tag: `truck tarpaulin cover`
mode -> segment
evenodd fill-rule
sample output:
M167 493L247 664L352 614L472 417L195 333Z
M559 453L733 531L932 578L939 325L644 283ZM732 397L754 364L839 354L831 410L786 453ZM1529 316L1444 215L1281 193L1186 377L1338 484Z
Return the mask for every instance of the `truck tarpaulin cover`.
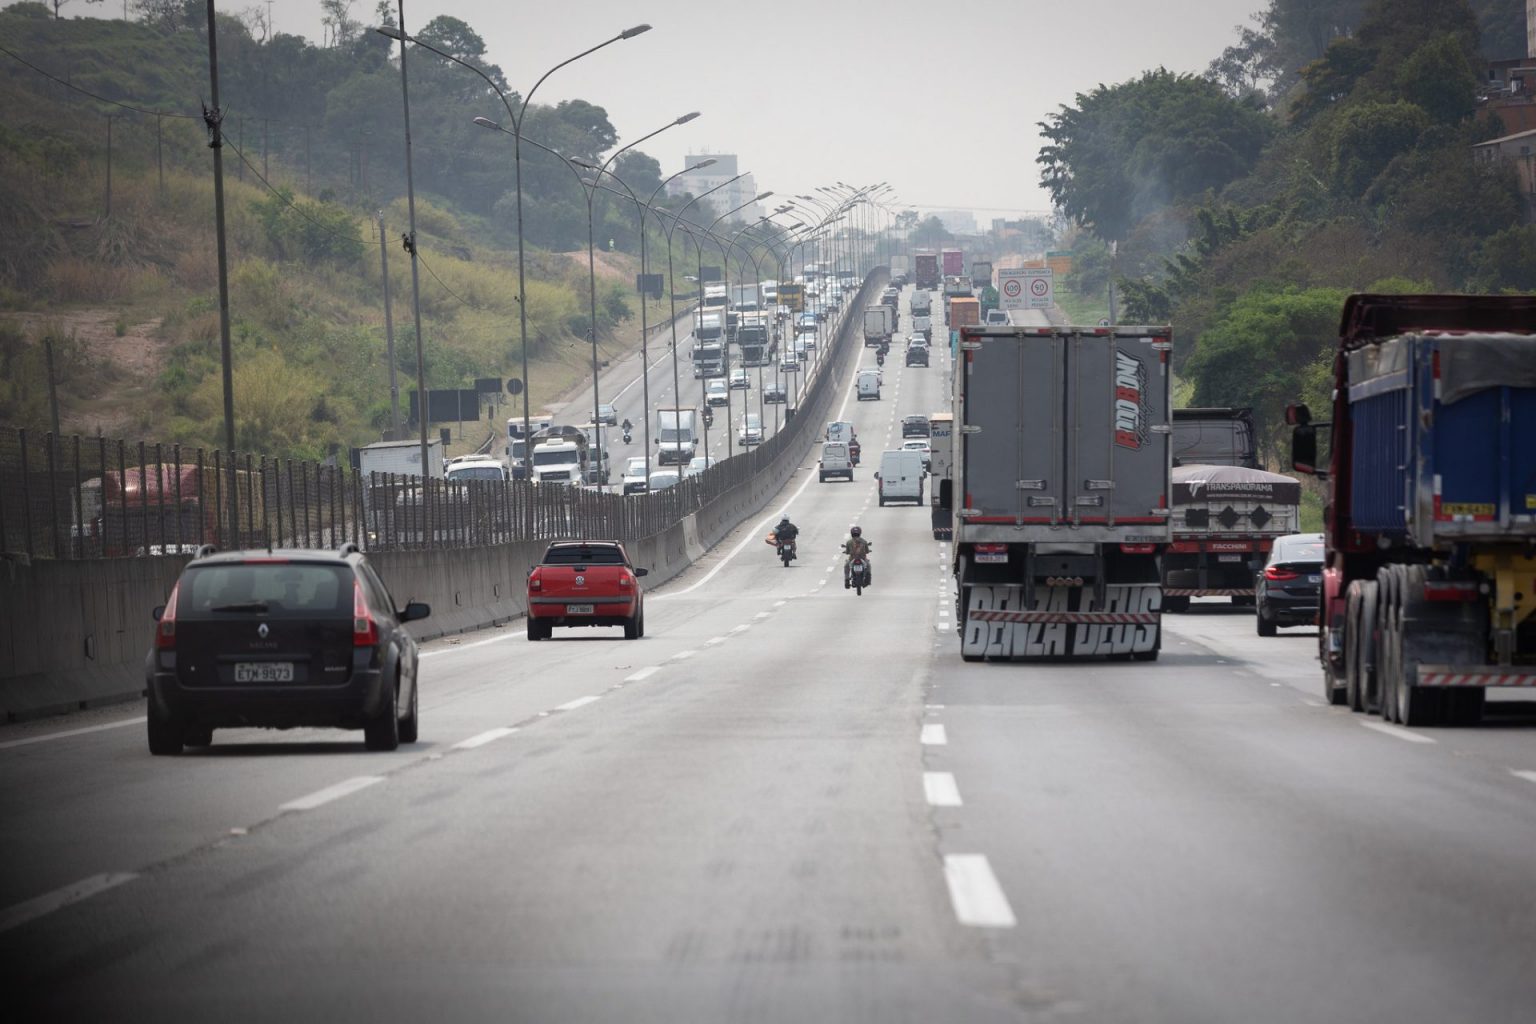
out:
M1260 470L1238 467L1191 465L1175 467L1172 471L1173 499L1176 504L1225 500L1264 501L1288 505L1299 504L1301 496L1300 483L1293 478Z
M1438 339L1442 390L1441 400L1444 405L1453 404L1477 392L1498 387L1536 388L1536 337L1509 334L1478 336L1443 337Z

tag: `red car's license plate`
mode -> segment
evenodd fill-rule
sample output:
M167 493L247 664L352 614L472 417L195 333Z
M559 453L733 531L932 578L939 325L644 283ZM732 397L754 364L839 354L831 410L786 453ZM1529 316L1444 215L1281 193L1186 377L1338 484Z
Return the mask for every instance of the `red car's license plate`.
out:
M567 604L566 609L566 615L590 615L594 613L594 606L591 604Z

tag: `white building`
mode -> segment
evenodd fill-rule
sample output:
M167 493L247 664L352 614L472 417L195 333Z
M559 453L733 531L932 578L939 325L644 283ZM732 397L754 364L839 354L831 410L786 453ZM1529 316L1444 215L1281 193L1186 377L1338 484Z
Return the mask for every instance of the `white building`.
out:
M678 175L668 186L668 194L674 196L688 194L698 196L737 177L739 173L737 154L697 153L686 156L684 166L688 168L710 158L716 162L708 167ZM758 192L754 177L749 173L701 199L694 209L702 208L709 211L709 220L749 203L746 208L733 215L732 220L753 221L762 215L759 205L753 201ZM700 220L690 210L687 220Z
M1528 57L1536 58L1536 0L1526 0L1526 25L1528 45Z

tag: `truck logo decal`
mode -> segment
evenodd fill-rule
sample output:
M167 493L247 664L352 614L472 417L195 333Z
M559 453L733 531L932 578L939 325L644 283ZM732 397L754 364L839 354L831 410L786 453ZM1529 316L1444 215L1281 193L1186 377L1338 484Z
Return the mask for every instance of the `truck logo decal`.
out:
M1146 368L1140 360L1123 352L1116 351L1116 360L1114 417L1115 421L1115 442L1117 446L1133 450L1141 450L1149 435L1149 417L1146 405Z
M1043 588L1037 592L1034 608L1023 608L1024 588L1015 586L972 586L962 639L963 652L997 658L1077 657L1150 652L1158 646L1163 589L1158 585L1107 586L1105 607L1094 608L1092 589Z

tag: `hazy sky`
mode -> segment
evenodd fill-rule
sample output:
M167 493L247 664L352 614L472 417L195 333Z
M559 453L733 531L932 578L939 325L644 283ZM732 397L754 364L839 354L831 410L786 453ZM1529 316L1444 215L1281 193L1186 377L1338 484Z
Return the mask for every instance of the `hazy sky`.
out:
M838 181L859 185L889 180L907 206L975 210L981 223L1005 213L1049 208L1035 161L1040 142L1035 124L1081 91L1127 79L1159 64L1175 71L1202 71L1265 0L964 0L952 3L910 0L770 0L752 4L731 0L579 0L556 3L512 0L405 0L406 28L413 32L439 13L459 17L479 32L513 88L526 90L547 68L637 23L650 23L653 31L612 45L554 74L538 91L536 103L579 97L604 107L623 142L696 108L702 116L643 145L671 173L690 151L736 152L762 188L784 196ZM322 40L318 0L271 0L275 28ZM352 17L372 23L375 0L355 0ZM237 13L257 0L228 0L220 8ZM103 10L72 3L65 12Z

